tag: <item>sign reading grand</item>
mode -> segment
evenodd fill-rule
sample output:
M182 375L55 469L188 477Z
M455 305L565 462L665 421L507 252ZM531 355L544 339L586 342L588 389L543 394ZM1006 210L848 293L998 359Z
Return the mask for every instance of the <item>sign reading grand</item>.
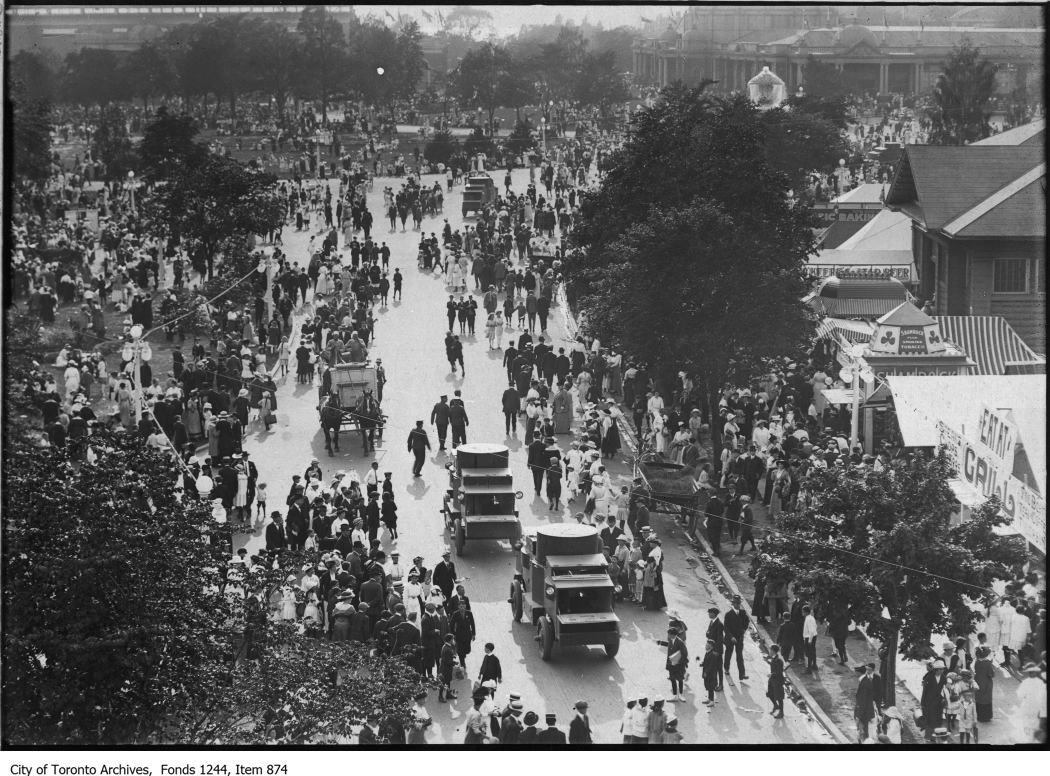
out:
M1003 513L1012 519L1012 523L1025 539L1044 553L1046 545L1046 501L1037 490L1012 475L1012 456L1008 466L1004 466L992 450L981 441L968 439L939 420L937 425L940 443L953 467L957 470L958 476L975 488L986 499L996 496L1001 503Z

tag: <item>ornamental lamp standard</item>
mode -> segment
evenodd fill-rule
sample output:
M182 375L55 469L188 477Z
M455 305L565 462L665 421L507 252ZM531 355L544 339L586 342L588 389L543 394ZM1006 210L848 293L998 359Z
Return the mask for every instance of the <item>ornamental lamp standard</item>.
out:
M126 361L133 361L133 377L136 425L142 420L142 409L143 397L141 373L142 362L149 362L153 356L149 343L142 339L145 332L141 324L134 324L130 329L130 341L126 342L122 351L122 358Z
M851 366L843 368L839 374L844 383L852 383L851 411L850 453L859 442L859 420L861 381L873 383L875 376L870 366L861 359L866 349L864 345L856 344L849 350L854 362Z
M542 148L545 157L547 148L546 141L546 117L541 117L539 122L541 130L541 140Z
M136 208L135 205L135 189L136 187L135 174L133 170L129 170L127 174L129 191L130 205L130 210L133 214Z
M203 474L195 479L195 487L198 494L202 499L206 499L211 493L214 487L214 482L211 477Z
M267 314L268 320L272 318L274 313L274 302L272 297L273 283L274 277L279 264L272 254L268 255L263 254L255 270L261 273L265 273L266 283L265 299L267 307Z

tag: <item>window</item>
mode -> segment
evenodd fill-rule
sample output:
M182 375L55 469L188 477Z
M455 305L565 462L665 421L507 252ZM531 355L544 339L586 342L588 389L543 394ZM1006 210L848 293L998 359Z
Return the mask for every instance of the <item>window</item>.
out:
M1028 259L995 259L994 265L993 293L1028 293Z

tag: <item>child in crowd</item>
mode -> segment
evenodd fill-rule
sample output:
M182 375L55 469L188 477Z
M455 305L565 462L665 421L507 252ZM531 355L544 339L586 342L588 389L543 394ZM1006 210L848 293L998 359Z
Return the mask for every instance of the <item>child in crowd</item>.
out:
M974 690L964 688L958 710L957 720L960 744L971 744L971 738L974 745L978 744L978 731L976 715L976 707L974 699Z
M398 539L397 526L397 507L392 492L385 489L387 479L384 483L383 499L381 509L381 521L390 533L391 539L395 541Z
M257 507L256 512L256 517L257 521L265 519L266 513L267 491L267 486L265 482L261 482L256 485L256 503Z

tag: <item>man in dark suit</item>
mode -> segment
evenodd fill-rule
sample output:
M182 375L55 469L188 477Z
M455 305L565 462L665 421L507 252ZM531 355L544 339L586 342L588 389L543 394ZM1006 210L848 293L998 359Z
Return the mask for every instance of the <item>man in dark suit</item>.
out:
M417 477L421 475L421 471L426 451L431 449L429 439L424 429L422 420L416 420L416 427L410 432L407 442L407 451L413 453L415 457L413 468L413 476Z
M275 551L279 552L287 549L287 538L281 513L276 511L271 514L272 522L267 526L266 533L266 547L267 551Z
M507 389L503 392L502 399L502 408L505 419L505 429L508 437L513 430L516 434L517 416L520 411L521 401L521 397L516 389L513 381L511 381Z
M242 455L243 464L248 478L246 499L248 506L248 514L250 517L251 511L251 507L254 500L256 484L258 480L258 469L254 462L249 460L250 452L244 451Z
M509 706L509 713L504 714L501 720L500 725L499 740L501 744L517 744L521 742L522 724L520 719L523 709L523 705L520 700L513 700Z
M568 742L570 744L588 744L593 743L591 733L589 718L587 714L588 708L587 702L582 700L575 703L574 708L576 713L570 723Z
M548 713L545 717L547 728L538 732L535 739L536 745L555 745L559 744L563 745L567 743L565 733L556 727L556 715Z
M539 720L537 713L530 711L525 713L523 720L524 727L519 737L519 744L533 744L537 742L538 732L536 726Z
M494 654L494 643L486 643L484 649L485 654L482 661L479 673L479 681L484 682L490 680L500 683L502 682L502 671L500 661Z
M736 652L736 660L740 681L747 680L743 657L743 640L750 623L748 616L741 608L741 596L734 596L732 602L732 609L728 611L724 617L725 651L723 666L727 681L732 683L729 674L731 661L734 651Z
M430 420L432 425L436 425L439 444L439 450L445 450L445 443L448 429L450 412L447 395L442 395L438 403L436 403L432 409Z
M466 428L469 424L469 420L463 404L462 399L454 400L449 409L449 421L451 426L452 436L452 446L454 450L460 444L466 444Z
M443 554L442 561L435 565L432 577L432 584L438 586L441 590L446 600L451 597L454 588L456 577L456 571L454 563L451 560L451 553L447 549Z
M289 507L286 522L286 533L290 549L297 551L302 551L307 535L308 527L307 502L305 496L298 496Z
M881 710L881 700L883 696L881 677L875 673L875 663L867 663L864 668L864 674L859 681L857 689L854 716L857 726L857 730L860 744L869 738L870 724Z
M538 432L528 447L527 463L531 471L533 477L535 492L537 496L541 495L545 470L549 462L546 451L546 447Z

